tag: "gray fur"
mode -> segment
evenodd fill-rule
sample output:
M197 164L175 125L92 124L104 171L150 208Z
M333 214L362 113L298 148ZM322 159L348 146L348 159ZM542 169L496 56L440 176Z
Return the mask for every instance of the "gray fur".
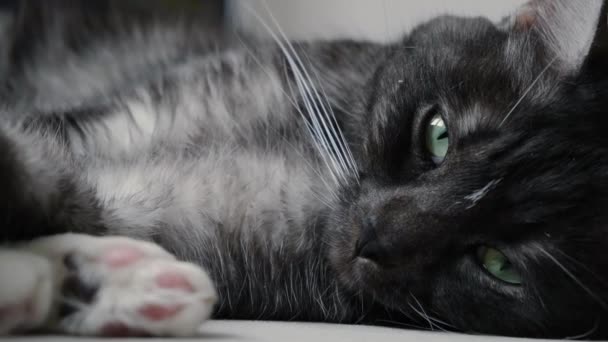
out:
M35 55L22 74L11 76L11 88L18 88L27 100L7 94L5 117L13 118L11 126L19 127L26 120L27 131L3 127L3 132L25 153L19 163L32 173L25 175L35 192L36 201L51 201L54 206L42 209L64 230L127 236L158 242L181 258L200 264L210 271L222 298L217 315L293 318L340 321L358 319L361 309L345 309L349 300L329 273L319 228L336 197L337 174L347 169L330 169L334 157L314 140L301 114L309 118L296 79L290 77L290 64L276 44L267 42L247 43L239 36L230 43L206 36L193 38L193 31L155 23L145 27L127 27L120 30L120 40L94 41L78 59L66 46L36 46L48 53ZM363 99L362 90L374 68L356 73L350 68L373 56L381 56L374 45L357 43L343 49L361 52L357 59L341 61L327 60L333 67L330 73L325 65L298 64L308 75L306 86L320 90L308 105L313 111L321 108L320 99L329 99L345 107ZM336 53L331 45L289 46L289 53L310 57L321 64L325 53ZM61 41L64 27L50 28L48 45ZM58 115L59 121L45 122L44 115ZM341 165L350 169L357 167L344 158ZM86 115L77 108L97 108ZM77 205L64 201L56 198L73 198ZM351 91L348 99L341 95L347 87ZM339 150L346 155L349 147L343 145ZM67 193L62 182L71 183Z
M568 208L596 224L588 215L589 179L603 179L603 169L589 168L590 155L603 151L583 138L595 135L596 127L545 118L569 96L582 103L583 112L595 115L597 91L582 100L566 90L563 82L580 70L590 49L596 22L583 19L598 12L600 1L533 1L531 18L515 17L510 27L499 27L484 19L441 17L421 25L401 42L385 45L348 41L303 43L289 42L268 22L274 41L255 41L237 33L221 35L186 21L122 21L112 15L110 29L76 31L68 24L79 19L68 12L43 12L42 38L23 48L8 47L9 55L20 55L16 64L2 70L0 142L0 185L6 188L0 213L10 228L1 238L14 240L69 231L126 236L157 242L181 259L197 263L209 271L220 294L216 317L315 320L333 322L419 322L414 313L436 327L422 305L439 312L456 329L534 336L550 336L545 327L559 327L573 318L561 310L548 313L538 308L529 287L514 288L490 278L470 257L471 246L500 242L531 279L543 284L547 260L527 249L535 235L527 229L549 229L539 223L550 222L564 242L574 233L551 220ZM426 113L447 109L451 129L462 142L441 167L430 162L420 146ZM586 294L565 279L563 288L545 287L548 293L577 293L552 305L588 305ZM376 231L369 236L387 253L360 258L359 244L368 228ZM547 141L567 140L580 144L577 167L563 167L568 142L545 147ZM596 314L592 309L555 335L579 329L581 321ZM533 240L552 253L561 240ZM513 318L505 323L503 310L508 299ZM559 106L569 114L579 107ZM604 259L592 257L600 269ZM540 159L545 167L533 167Z

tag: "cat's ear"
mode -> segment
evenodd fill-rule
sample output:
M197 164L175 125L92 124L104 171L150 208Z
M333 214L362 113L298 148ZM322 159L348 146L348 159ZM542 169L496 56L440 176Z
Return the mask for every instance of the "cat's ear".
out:
M606 52L608 21L606 15L607 8L604 0L532 0L519 9L508 21L511 30L522 31L528 31L533 30L540 38L545 49L553 56L561 69L566 73L578 72L586 62L608 56Z

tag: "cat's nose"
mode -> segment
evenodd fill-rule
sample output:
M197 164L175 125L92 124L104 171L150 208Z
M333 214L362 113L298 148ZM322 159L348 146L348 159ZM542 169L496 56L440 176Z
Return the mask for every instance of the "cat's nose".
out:
M371 216L363 220L360 235L356 247L356 252L355 250L356 257L364 258L377 263L381 263L387 258L387 250L382 245L378 237L376 224L377 220L375 217Z

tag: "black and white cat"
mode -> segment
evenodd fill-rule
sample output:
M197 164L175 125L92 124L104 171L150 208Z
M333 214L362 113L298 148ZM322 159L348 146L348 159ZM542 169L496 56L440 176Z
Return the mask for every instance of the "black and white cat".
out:
M606 10L602 0L535 0L498 25L482 18L441 17L420 25L400 41L385 45L352 41L289 43L272 23L266 23L275 40L265 43L206 29L188 19L125 18L108 10L104 16L72 1L31 1L2 28L0 160L2 240L6 243L0 251L0 333L7 334L42 329L74 334L109 335L192 335L207 317L389 324L518 336L608 338L608 87Z

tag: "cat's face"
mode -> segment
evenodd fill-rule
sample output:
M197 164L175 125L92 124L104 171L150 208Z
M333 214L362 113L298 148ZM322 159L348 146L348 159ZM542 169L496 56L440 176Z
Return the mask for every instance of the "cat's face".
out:
M394 52L373 81L361 151L362 182L344 190L343 201L332 220L330 257L342 281L351 289L427 326L447 327L434 318L454 326L458 330L515 335L567 337L589 333L606 334L608 311L608 117L608 78L595 45L590 42L603 38L603 28L597 32L601 1L557 1L534 1L511 20L498 26L483 19L438 18L417 28Z

